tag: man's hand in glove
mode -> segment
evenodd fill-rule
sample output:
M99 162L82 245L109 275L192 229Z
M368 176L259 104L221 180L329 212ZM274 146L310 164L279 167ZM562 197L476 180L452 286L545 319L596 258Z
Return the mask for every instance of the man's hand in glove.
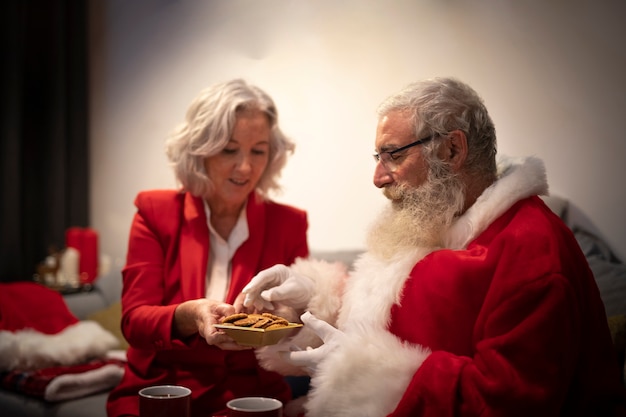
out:
M260 310L273 310L274 306L271 302L279 302L295 309L302 309L306 307L313 293L314 287L314 282L309 278L303 275L295 273L291 269L284 265L275 265L260 272L246 285L242 291L246 296L244 302L244 307L249 307L253 306Z
M340 345L345 341L346 334L324 321L315 317L310 312L306 312L300 317L303 323L323 340L324 344L319 347L314 349L309 346L306 350L286 352L281 352L281 357L294 365L306 368L311 375L316 372L319 362L327 356Z

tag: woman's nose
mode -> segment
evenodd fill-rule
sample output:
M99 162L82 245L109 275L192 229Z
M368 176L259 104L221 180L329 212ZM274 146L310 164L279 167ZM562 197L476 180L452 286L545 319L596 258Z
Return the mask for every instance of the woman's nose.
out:
M247 155L244 154L243 153L237 162L237 169L241 171L247 171L251 169L252 164L251 157Z

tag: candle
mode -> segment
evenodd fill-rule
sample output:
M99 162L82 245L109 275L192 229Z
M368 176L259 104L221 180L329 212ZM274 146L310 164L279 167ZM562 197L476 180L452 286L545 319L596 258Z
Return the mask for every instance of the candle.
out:
M80 254L79 269L79 274L81 283L92 283L98 277L98 234L94 229L86 228L73 227L66 230L66 246L74 248L78 250Z
M69 247L66 248L61 257L60 267L57 281L61 284L68 284L74 286L79 285L79 261L80 255L79 250Z

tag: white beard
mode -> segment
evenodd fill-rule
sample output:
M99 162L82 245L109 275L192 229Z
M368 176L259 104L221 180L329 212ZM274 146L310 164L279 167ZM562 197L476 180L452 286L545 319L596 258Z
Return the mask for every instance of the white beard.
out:
M389 259L396 253L403 249L420 247L427 248L438 248L443 246L443 236L454 220L463 211L464 197L464 190L463 185L457 177L441 166L430 168L429 178L423 185L415 189L411 189L405 184L396 185L383 190L385 196L392 201L378 216L371 227L367 237L367 247L370 252L384 259Z

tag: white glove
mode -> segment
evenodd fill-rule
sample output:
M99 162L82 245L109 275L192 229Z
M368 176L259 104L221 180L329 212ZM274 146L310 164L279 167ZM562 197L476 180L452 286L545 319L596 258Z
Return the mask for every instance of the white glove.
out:
M309 312L305 312L301 317L303 323L323 340L324 344L319 347L314 349L310 347L303 351L281 352L281 357L286 360L297 366L305 367L311 375L315 373L320 362L339 346L343 343L346 337L345 333L341 331L324 321L317 318Z
M246 296L244 302L244 307L249 307L253 305L259 310L273 310L274 308L272 301L279 302L295 309L301 309L306 307L314 291L314 282L309 278L303 275L295 273L285 265L278 264L260 272L246 285L242 291Z

